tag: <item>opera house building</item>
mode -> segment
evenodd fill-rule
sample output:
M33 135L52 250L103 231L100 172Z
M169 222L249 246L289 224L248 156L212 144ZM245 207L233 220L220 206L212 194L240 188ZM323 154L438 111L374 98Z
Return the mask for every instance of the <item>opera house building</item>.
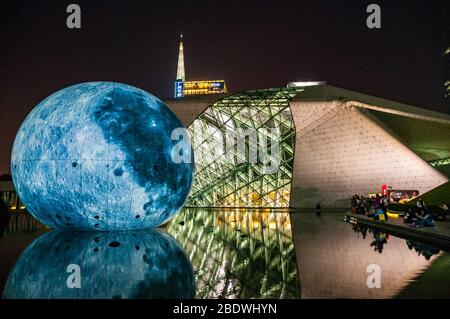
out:
M196 168L196 176L186 206L191 207L270 207L274 208L295 207L313 207L318 203L323 207L349 207L351 197L355 194L367 194L380 193L382 187L402 191L412 191L422 194L447 182L450 170L450 116L445 114L350 91L321 83L306 84L296 83L285 87L241 92L230 95L209 95L168 100L166 102L188 128L194 148ZM236 131L237 127L245 132L250 129L258 132L257 144L265 143L265 147L273 143L269 137L260 136L277 129L277 151L270 155L277 168L268 172L264 163L247 161L224 161L222 149L216 145L226 144L227 132ZM247 154L251 153L253 147L249 136L246 140Z

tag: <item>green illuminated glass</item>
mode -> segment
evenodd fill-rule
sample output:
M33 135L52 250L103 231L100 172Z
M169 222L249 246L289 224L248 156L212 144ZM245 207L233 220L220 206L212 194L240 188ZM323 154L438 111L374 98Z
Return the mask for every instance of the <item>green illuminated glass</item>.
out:
M195 155L196 169L196 175L190 195L186 203L187 207L289 207L295 144L295 127L288 101L301 92L303 88L281 88L243 92L226 97L216 102L205 110L188 128L191 137ZM224 151L219 145L225 145L225 139L228 131L235 131L239 128L243 130L252 129L258 132L257 144L259 149L265 137L271 143L270 136L260 136L275 128L279 133L278 142L280 151L275 154L278 169L274 172L269 174L264 171L264 164L259 162L253 163L249 161L224 161ZM245 139L246 156L255 148L254 143L249 143L249 139ZM233 159L238 158L237 141L233 141L235 147L231 154Z
M228 208L216 209L184 208L170 223L167 230L179 242L186 252L194 267L196 288L196 298L298 298L300 294L300 289L294 245L292 235L290 217L286 210L262 209L232 209Z
M441 159L430 162L430 165L434 166L432 167L437 167L449 165L450 163L450 158L445 158L447 159Z

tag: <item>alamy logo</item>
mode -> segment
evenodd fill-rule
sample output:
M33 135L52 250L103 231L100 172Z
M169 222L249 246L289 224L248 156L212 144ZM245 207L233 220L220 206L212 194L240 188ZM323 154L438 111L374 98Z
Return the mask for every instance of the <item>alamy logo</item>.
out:
M81 288L81 270L78 264L69 264L66 269L66 273L67 272L71 274L67 277L66 282L67 287L71 289L76 288Z
M371 4L367 6L366 12L371 14L367 17L366 23L368 28L371 29L380 29L381 27L381 9L379 5L377 4Z
M75 29L80 29L81 27L81 9L79 5L77 4L69 4L66 9L66 12L71 14L67 17L66 22L67 28L72 29L77 28Z
M368 288L370 289L377 288L381 288L381 268L379 265L375 264L371 264L367 266L366 271L366 272L371 274L367 277L366 283Z
M205 142L196 149L196 156L202 159L202 162L206 165L213 162L222 163L240 164L245 163L262 164L262 174L272 174L276 173L280 164L280 149L279 144L280 136L280 132L279 128L258 128L260 129L248 128L246 129L238 128L236 129L227 129L224 135L220 130L199 132L198 136L209 137ZM177 128L172 133L171 137L173 141L177 141L172 150L171 155L174 163L191 163L193 157L191 153L191 143L188 132L185 128Z

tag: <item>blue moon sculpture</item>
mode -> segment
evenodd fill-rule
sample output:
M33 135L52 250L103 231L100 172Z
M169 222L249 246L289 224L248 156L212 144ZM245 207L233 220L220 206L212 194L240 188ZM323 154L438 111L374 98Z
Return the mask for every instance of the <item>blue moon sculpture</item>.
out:
M40 237L31 244L20 257L9 274L3 293L3 299L40 299L55 298L59 299L74 298L86 299L133 298L195 298L194 272L191 263L183 250L174 238L159 229L110 232L79 232L53 231Z
M190 141L182 135L172 138L172 132L183 127L181 122L162 101L142 90L125 84L106 82L89 82L71 86L52 94L35 107L22 124L15 138L11 159L13 181L18 194L30 213L40 221L53 228L81 230L116 230L139 229L157 226L166 222L182 207L190 189L194 172L193 153ZM179 150L177 154L193 160L180 162L172 159L172 150Z

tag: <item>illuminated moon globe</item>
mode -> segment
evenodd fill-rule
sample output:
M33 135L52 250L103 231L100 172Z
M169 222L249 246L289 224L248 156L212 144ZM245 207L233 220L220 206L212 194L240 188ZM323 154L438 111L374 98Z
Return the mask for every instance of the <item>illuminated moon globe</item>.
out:
M194 170L192 146L181 122L161 100L142 90L128 85L109 82L90 82L70 86L52 94L35 107L22 124L15 138L12 154L12 170L13 180L17 193L29 212L41 222L53 228L88 230L121 230L146 228L161 225L170 219L184 204L192 182Z

